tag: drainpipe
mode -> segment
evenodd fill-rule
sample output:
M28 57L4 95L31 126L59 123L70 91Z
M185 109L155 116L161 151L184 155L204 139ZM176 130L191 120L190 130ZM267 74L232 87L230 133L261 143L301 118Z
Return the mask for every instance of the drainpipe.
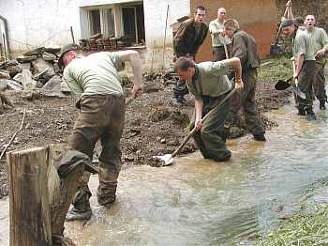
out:
M10 59L11 58L10 53L10 46L8 32L9 34L8 27L8 23L6 19L5 17L4 19L4 17L0 15L0 20L2 20L4 22L5 30L6 39L4 40L5 44L4 45L6 49L5 51L6 53L8 52L7 56L9 56L6 58Z

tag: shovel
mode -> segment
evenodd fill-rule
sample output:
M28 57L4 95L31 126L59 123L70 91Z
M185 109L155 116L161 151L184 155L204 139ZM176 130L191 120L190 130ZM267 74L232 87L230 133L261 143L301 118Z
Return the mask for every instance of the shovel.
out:
M175 163L174 158L181 150L190 139L198 130L195 126L192 131L190 131L183 141L178 147L172 154L168 154L157 156L153 156L153 159L158 160L161 162L161 166L167 166L171 165ZM202 122L212 114L213 114L214 110L219 107L224 103L235 93L236 89L237 88L234 88L227 94L225 98L224 98L211 110L202 118Z
M293 77L290 78L286 80L278 80L278 81L275 85L275 89L278 90L284 90L290 87L291 86L293 93L294 93L299 97L303 99L306 99L306 95L301 91L297 85L298 83L297 79L295 79L295 83L292 83ZM293 69L295 73L295 63L293 60Z

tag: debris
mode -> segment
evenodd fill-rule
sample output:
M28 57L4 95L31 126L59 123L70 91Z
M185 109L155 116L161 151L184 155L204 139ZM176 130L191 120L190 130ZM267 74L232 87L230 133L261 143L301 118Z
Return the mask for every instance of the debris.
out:
M46 70L48 71L44 72L42 77L47 80L48 80L55 75L54 68L50 63L46 61L41 58L39 58L31 63L33 68L34 74L38 74Z
M8 144L4 145L6 146L2 152L0 156L0 161L6 152L11 143L12 143L17 135L23 128L24 122L25 122L26 110L24 110L23 113L23 115L19 129L13 134Z
M29 63L37 59L37 56L36 55L33 55L29 56L19 56L15 59L20 63Z
M42 88L42 94L46 96L53 97L63 97L64 95L61 91L61 86L62 80L59 75L54 75Z
M25 90L30 90L36 88L36 82L37 81L33 80L31 71L27 69L23 69L23 71L15 76L14 79L16 81L20 82Z
M0 70L0 79L11 79L10 74L7 70Z

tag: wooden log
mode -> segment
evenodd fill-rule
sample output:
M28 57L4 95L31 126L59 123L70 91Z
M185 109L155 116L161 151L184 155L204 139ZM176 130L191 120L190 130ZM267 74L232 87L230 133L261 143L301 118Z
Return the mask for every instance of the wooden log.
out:
M7 154L7 159L9 166L10 201L10 246L16 246L52 245L51 225L50 212L48 198L48 180L47 176L48 170L48 148L44 147L40 147L27 150L11 152Z

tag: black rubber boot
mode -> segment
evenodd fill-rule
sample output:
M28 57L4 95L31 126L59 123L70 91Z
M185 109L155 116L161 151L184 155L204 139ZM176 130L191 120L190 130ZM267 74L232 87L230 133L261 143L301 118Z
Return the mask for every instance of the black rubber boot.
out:
M73 208L67 213L66 217L66 221L81 220L88 220L91 218L92 212L89 200L90 196L91 198L91 193L85 190L82 190L78 191L73 200Z
M312 109L311 107L311 109L307 109L306 111L307 117L306 117L308 121L311 121L316 120L316 116Z
M326 109L325 104L326 100L320 100L320 110L325 110Z
M254 134L253 137L254 135L254 140L259 141L266 141L266 139L264 135L264 133L259 133L261 134Z
M298 108L298 115L303 116L307 115L306 114L306 111L303 109L302 108Z

